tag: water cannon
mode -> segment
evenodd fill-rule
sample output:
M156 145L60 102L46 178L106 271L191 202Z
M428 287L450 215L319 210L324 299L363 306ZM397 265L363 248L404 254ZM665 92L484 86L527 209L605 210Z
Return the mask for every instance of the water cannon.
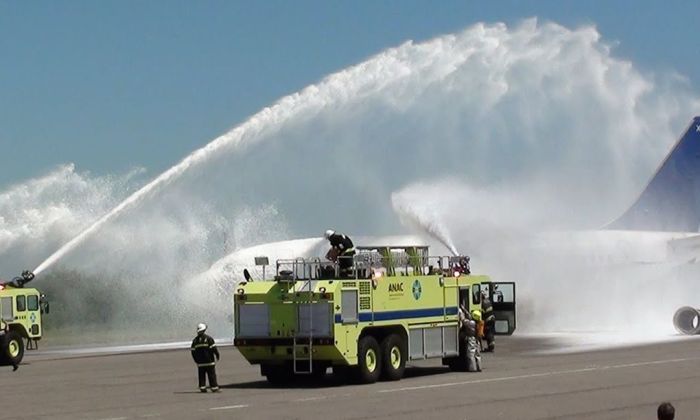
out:
M35 277L34 273L30 271L26 270L24 271L23 271L19 277L15 277L10 283L13 287L20 288L24 287L25 284L33 280Z
M457 256L450 257L449 260L450 267L456 272L467 275L471 274L470 261L470 257L465 255L455 255Z

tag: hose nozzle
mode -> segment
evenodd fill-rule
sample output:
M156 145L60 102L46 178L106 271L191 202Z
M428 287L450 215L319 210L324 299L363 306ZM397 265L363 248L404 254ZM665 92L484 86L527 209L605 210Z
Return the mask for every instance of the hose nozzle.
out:
M10 283L13 287L22 288L27 283L34 279L35 275L30 271L26 270L21 273L20 277L15 277Z
M35 277L34 273L28 270L26 270L21 273L21 276L25 283L26 283L34 279Z

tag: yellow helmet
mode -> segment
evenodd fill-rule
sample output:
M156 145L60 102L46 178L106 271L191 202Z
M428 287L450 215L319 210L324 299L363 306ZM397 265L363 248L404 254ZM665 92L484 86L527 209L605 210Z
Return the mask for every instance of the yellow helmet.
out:
M480 321L481 319L481 311L477 310L473 310L471 313L472 317L475 321Z

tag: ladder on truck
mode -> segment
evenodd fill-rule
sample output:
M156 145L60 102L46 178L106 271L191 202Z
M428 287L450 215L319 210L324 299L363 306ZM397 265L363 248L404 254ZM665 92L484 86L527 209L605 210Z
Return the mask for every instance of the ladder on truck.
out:
M306 292L306 300L302 300L297 309L297 319L298 327L293 339L293 347L292 351L293 359L293 370L294 374L304 374L308 375L313 373L313 300L312 273L307 277L304 272L305 282L298 291L302 297ZM302 323L301 321L302 311L306 311L308 318L308 334L302 330ZM302 258L300 263L305 271L307 266ZM305 302L306 308L301 307Z

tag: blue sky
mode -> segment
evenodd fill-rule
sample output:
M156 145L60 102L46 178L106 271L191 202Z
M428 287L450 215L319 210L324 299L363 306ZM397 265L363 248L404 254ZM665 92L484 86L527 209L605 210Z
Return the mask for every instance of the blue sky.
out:
M48 2L0 1L0 188L42 174L61 163L74 162L78 170L101 174L123 172L134 167L146 167L152 177L267 105L332 73L409 39L419 41L461 30L479 21L514 24L530 16L571 27L594 23L618 56L629 59L643 72L675 71L689 78L693 89L700 87L700 39L697 35L700 2L604 1L481 2L461 1L329 1L203 1L88 1Z

